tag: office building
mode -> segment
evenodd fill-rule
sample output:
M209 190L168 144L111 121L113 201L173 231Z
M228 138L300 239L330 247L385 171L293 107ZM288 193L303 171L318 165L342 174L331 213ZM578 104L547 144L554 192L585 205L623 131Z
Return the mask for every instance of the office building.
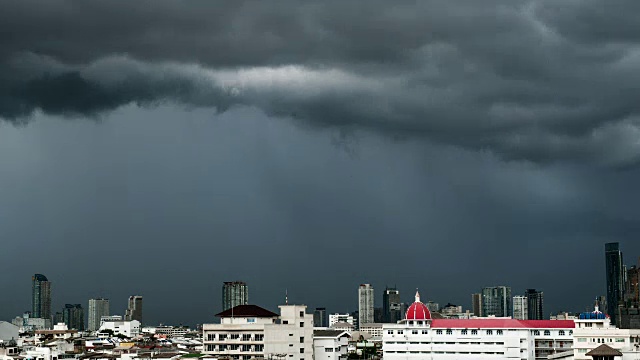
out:
M88 325L87 329L90 331L95 331L99 329L100 325L100 320L103 316L107 316L110 314L109 303L109 299L99 298L94 299L90 299L88 305Z
M482 294L480 293L475 293L473 294L472 295L472 311L474 316L479 317L483 316L482 311Z
M528 289L524 292L527 299L527 320L544 320L543 291L537 291L534 289Z
M326 310L326 308L316 308L314 311L313 317L314 321L314 327L329 327L329 319L328 314Z
M142 324L143 310L142 306L143 304L143 297L138 295L134 295L129 297L128 303L128 307L125 313L125 321L129 321L136 320Z
M32 278L32 309L31 318L41 318L51 320L51 284L48 280L47 277L41 274L35 274Z
M440 308L439 303L433 301L429 301L426 303L425 304L429 310L429 311L434 312L439 312L440 310Z
M623 294L623 276L623 259L622 254L619 248L619 243L615 242L605 244L606 281L607 312L611 318L611 322L613 325L617 325L616 316L618 312L618 306Z
M513 318L519 320L528 320L528 308L527 297L518 295L513 297Z
M359 308L358 311L358 324L365 324L374 323L374 289L372 285L368 284L361 284L358 289Z
M401 306L400 295L399 291L395 288L391 288L387 287L383 294L383 322L388 323L395 323L402 319Z
M485 287L482 291L482 316L511 317L512 315L512 311L511 307L512 303L511 288L506 286L497 286L495 287Z
M618 309L618 327L624 329L640 329L640 289L639 285L640 275L640 258L637 266L635 265L626 270L624 293L622 301Z
M66 304L62 311L63 317L63 321L66 325L69 330L73 330L84 331L84 310L80 304Z
M222 299L222 307L223 311L227 310L239 305L248 305L248 287L246 283L241 281L233 281L231 282L223 282Z
M547 359L549 355L572 354L574 321L550 320L523 320L492 318L472 319L448 319L432 318L430 311L420 300L420 295L416 293L416 300L408 309L404 319L396 324L383 324L382 338L383 360L407 360L430 359L438 360L517 359L535 360L540 359Z
M345 314L341 314L337 313L335 314L330 314L329 317L329 326L332 327L336 324L341 323L346 323L350 325L355 328L355 320L353 316L347 313Z
M306 305L280 305L280 315L255 305L239 305L231 309L228 309L216 315L221 318L220 324L203 324L204 354L215 358L252 359L293 358L303 360L312 360L314 352L313 345L313 314L306 314Z

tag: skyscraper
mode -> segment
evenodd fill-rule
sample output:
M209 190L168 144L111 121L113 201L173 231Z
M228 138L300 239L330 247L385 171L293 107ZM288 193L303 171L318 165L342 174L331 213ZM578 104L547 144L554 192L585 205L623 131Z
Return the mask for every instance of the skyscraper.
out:
M128 307L125 313L125 320L129 321L136 320L142 323L142 305L143 297L138 295L134 295L129 297L128 303Z
M383 294L383 322L388 323L395 323L400 320L402 320L401 305L400 296L399 291L395 288L391 288L387 287Z
M543 291L537 291L534 289L527 289L525 293L527 304L527 320L544 320Z
M90 299L88 306L88 331L95 331L99 329L100 325L100 320L102 316L107 316L110 314L109 303L109 299L100 298L95 299Z
M364 324L369 324L374 322L374 289L372 285L368 284L361 284L358 289L359 308L358 319L358 323L360 327Z
M248 305L248 287L246 283L241 281L234 281L230 282L223 282L222 303L223 311L234 307L240 305Z
M524 320L528 319L528 305L526 296L517 295L513 297L513 319Z
M63 310L63 321L69 329L73 329L81 331L85 330L84 329L84 310L80 304L66 304Z
M325 307L322 308L316 308L314 311L313 317L314 321L314 326L317 327L329 327L328 314Z
M482 294L480 293L475 293L473 294L472 295L472 310L474 315L479 317L483 316L482 313Z
M35 274L32 278L32 313L30 317L48 319L51 321L51 284L48 280L47 277L41 274Z
M498 286L494 287L485 287L482 291L482 316L511 317L512 313L511 306L512 305L511 288L506 286Z
M607 312L611 319L612 324L617 325L617 317L619 301L622 299L623 283L623 261L622 254L619 248L619 242L605 243L606 280L607 291L606 295L607 301Z

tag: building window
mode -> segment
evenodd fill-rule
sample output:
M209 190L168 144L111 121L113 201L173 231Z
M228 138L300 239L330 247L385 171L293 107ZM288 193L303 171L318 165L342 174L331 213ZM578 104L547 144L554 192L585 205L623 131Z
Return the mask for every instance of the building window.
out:
M461 329L461 335L467 335L468 333L467 329L463 329L462 331Z
M403 330L398 330L398 334L401 335L403 334Z
M452 335L453 333L451 329L447 329L446 332L447 335Z
M300 343L304 343L304 337L300 337L299 341L300 339Z
M537 330L534 330L534 336L539 336L540 334L541 333Z
M550 336L551 335L549 330L545 330L544 332L544 336Z
M262 352L264 349L264 345L260 344L256 345L255 344L254 351L258 352Z
M300 327L304 327L304 322L300 322Z
M300 311L299 314L300 317L304 317L304 311Z
M491 330L487 330L486 333L486 335L493 335L493 331Z
M303 354L304 352L304 348L300 348L300 353Z
M257 341L263 341L264 337L264 335L262 334L254 334L254 340Z
M479 332L475 329L474 329L472 330L471 331L471 335L477 335L478 333Z
M422 334L424 335L428 334L428 330L422 330Z
M229 350L237 350L239 349L239 345L235 344L231 344L233 345L229 345Z
M565 335L565 331L564 330L560 330L559 332L559 336L564 336Z
M503 330L497 330L497 335L503 335Z
M239 339L239 336L241 335L237 334L230 334L230 339L235 340Z
M388 330L387 334L388 333L389 334L393 334L393 330Z
M569 335L573 335L573 330L570 330L569 333Z
M284 320L283 319L282 324L288 324L288 320Z
M330 353L334 351L334 349L332 348L325 348L325 352Z
M412 330L412 334L418 334L418 330Z
M226 345L219 345L219 351L225 351L227 347Z
M242 334L242 341L250 341L251 339L251 334Z
M250 352L251 350L251 345L242 345L242 350L240 351L246 352Z
M208 344L207 347L207 351L215 351L215 345Z
M437 331L436 329L436 334L438 335L442 335L442 330L438 329Z

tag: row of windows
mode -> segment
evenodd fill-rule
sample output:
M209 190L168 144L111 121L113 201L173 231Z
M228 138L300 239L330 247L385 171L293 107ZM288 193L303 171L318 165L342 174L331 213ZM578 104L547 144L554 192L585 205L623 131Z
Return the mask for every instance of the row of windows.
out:
M264 349L264 345L240 345L236 344L224 345L217 345L207 344L207 351L214 351L239 350L243 352L262 352Z
M207 341L217 341L215 340L223 341L228 339L233 340L239 340L241 334L236 333L224 334L219 334L216 340L216 333L210 333L206 336ZM264 337L264 334L253 334L253 338L251 334L242 334L241 341L263 341Z
M589 339L589 342L596 343L604 343L608 342L610 343L615 341L616 342L625 342L625 338L606 338L608 339L602 338L588 338L590 339L584 338L578 338L577 342L587 342Z
M435 330L437 335L441 335L443 334L450 335L454 335L454 330L450 329L444 330L440 329ZM404 330L387 330L387 334L393 335L395 333L399 335L404 335ZM411 334L415 335L420 333L424 335L424 334L428 334L428 330L411 330ZM489 329L484 331L486 335L494 335L494 331L493 329ZM468 329L463 329L459 331L461 335L468 335L469 333ZM471 335L478 335L478 329L471 329L470 332ZM540 336L540 330L532 330L531 333L536 336ZM565 336L567 333L563 330L558 330L558 336ZM496 335L503 335L504 331L500 329L495 330ZM551 336L551 330L544 330L544 336ZM573 330L569 330L569 335L573 335Z
M459 344L464 345L468 344L475 345L481 345L479 344L486 345L504 345L504 342L431 342L427 341L417 342L404 342L400 341L398 342L384 342L387 344L433 344L437 345L444 344Z
M504 352L458 352L446 351L448 352L442 351L432 351L434 352L428 351L385 351L386 354L391 353L408 354L406 353L415 354L476 354L480 355L481 354L504 355Z

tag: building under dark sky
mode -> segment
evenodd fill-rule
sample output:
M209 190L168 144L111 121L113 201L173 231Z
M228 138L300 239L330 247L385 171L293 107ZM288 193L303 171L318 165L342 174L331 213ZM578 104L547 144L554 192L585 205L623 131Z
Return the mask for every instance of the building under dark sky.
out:
M224 311L239 305L248 305L248 287L246 283L241 281L233 281L231 282L224 282L223 286L222 295L222 310Z
M396 288L392 288L386 287L383 296L383 322L390 323L395 323L403 318L403 314L401 313L401 309L400 292Z
M607 308L606 310L611 319L612 324L617 324L617 316L618 304L622 297L623 285L623 259L618 242L605 243L606 276L606 286Z
M525 293L527 304L527 320L541 320L545 319L544 314L544 309L543 292L532 289L526 289Z
M51 319L51 283L48 281L47 277L41 274L35 274L32 278L32 312L31 317L38 318Z

